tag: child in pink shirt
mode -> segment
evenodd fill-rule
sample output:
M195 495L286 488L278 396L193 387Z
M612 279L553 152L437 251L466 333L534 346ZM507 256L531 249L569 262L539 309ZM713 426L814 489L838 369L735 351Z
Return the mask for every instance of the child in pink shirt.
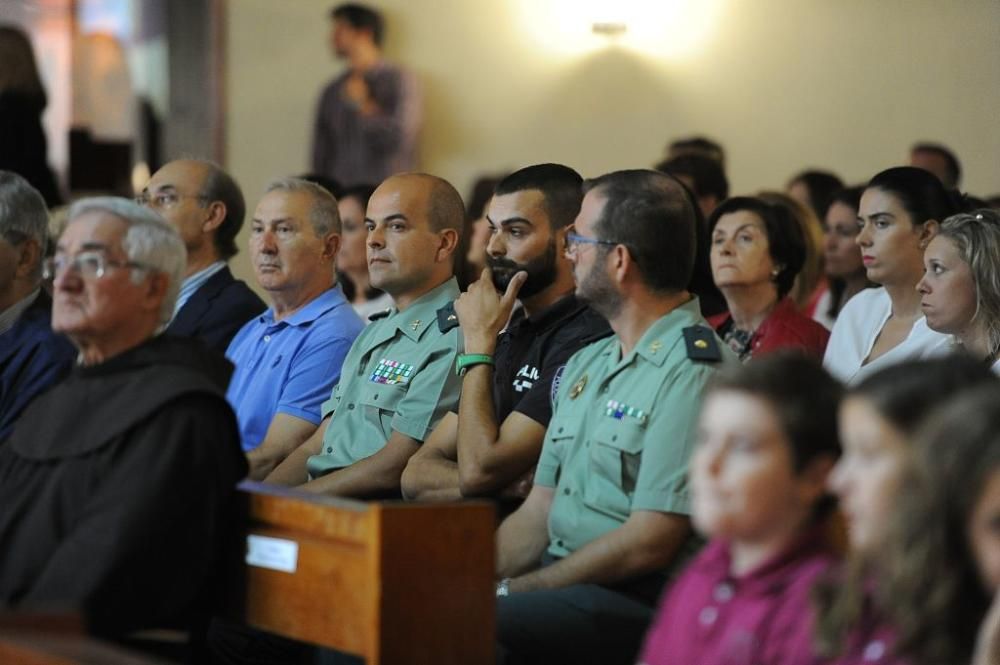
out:
M840 453L835 419L842 388L816 362L798 354L779 353L756 361L734 371L720 373L707 394L700 417L698 442L690 464L694 526L712 541L667 592L638 662L644 665L807 665L820 662L813 649L810 598L812 584L835 563L835 555L825 536L824 522L831 504L825 490L826 477Z

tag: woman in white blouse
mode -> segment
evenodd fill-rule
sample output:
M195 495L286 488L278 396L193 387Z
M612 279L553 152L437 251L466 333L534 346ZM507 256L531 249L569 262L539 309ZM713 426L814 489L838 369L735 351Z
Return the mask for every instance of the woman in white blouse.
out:
M929 328L920 307L921 297L915 287L923 276L923 254L938 228L940 221L960 211L958 197L949 193L934 175L916 167L895 167L879 173L868 184L861 198L858 216L859 232L856 238L868 278L882 287L860 292L848 302L837 318L824 358L824 366L836 377L845 383L854 383L880 368L906 359L926 357L949 352L950 338Z
M1000 258L1000 212L988 208L968 213L960 213L943 221L937 234L928 246L924 256L925 273L917 288L921 296L921 306L929 328L938 332L952 335L956 346L991 366L1000 374Z

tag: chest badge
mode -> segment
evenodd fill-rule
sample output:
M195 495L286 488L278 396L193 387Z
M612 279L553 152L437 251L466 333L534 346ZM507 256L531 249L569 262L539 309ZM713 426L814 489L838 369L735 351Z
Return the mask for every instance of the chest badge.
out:
M396 361L383 358L379 360L378 364L370 377L370 381L376 383L390 385L403 385L409 382L414 370L412 365L407 364Z
M588 380L588 376L586 374L582 377L572 386L569 394L570 398L575 400L583 391L586 385Z
M641 409L637 409L622 402L615 400L609 400L606 405L605 415L619 420L623 420L627 418L633 418L641 425L645 424L648 418L648 414Z

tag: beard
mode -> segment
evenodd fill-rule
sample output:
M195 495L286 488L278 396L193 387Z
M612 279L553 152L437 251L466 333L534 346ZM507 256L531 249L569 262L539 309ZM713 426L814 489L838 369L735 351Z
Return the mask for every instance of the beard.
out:
M520 271L526 272L528 276L518 294L518 298L530 297L540 292L555 282L557 269L556 265L557 257L555 240L549 243L544 253L522 264L503 258L487 256L486 262L491 271L493 284L500 293L504 293L515 274Z
M577 281L576 292L577 299L587 304L606 319L612 319L620 312L622 305L621 296L602 267L604 265L595 261L588 272Z

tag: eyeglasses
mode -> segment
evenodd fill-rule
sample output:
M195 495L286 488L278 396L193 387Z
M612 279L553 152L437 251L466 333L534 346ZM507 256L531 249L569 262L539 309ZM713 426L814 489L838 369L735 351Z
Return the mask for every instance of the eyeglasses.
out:
M614 246L620 244L612 241L582 236L575 233L569 232L566 236L566 254L571 255L575 255L581 245L597 245Z
M101 253L93 251L84 251L71 258L60 256L46 259L43 263L43 279L53 279L68 269L75 271L85 279L102 279L110 268L122 268L147 269L151 266L136 262L123 262L110 260Z
M134 200L137 204L154 209L169 209L175 207L181 199L189 198L199 200L203 202L209 200L204 195L185 195L174 192L162 192L150 196L146 194L137 195Z

